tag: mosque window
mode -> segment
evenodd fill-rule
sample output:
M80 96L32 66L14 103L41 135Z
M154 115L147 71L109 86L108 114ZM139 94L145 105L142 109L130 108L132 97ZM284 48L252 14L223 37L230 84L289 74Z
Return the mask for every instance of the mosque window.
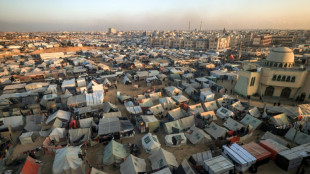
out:
M283 64L281 63L280 62L279 67L283 67Z
M290 82L291 78L292 77L288 76L287 75L286 82Z
M254 86L256 77L252 77L251 79L250 86Z
M276 67L277 67L277 63L274 63L273 66Z
M279 75L278 74L277 81L281 81L281 75Z
M273 76L272 81L276 81L276 77L278 76L274 75Z
M285 81L286 80L286 76L284 76L286 75L282 76L282 80L280 81Z
M291 80L291 82L295 82L295 76L293 76Z
M286 62L284 65L285 69L287 66Z

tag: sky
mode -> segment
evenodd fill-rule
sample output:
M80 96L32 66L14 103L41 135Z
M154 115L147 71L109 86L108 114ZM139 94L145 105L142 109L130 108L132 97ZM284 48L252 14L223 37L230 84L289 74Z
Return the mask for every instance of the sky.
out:
M0 31L36 32L39 31L106 31L111 27L124 31L133 30L187 30L190 22L191 24L191 29L199 29L202 22L202 30L233 29L310 29L310 0L107 0L7 0L0 0Z

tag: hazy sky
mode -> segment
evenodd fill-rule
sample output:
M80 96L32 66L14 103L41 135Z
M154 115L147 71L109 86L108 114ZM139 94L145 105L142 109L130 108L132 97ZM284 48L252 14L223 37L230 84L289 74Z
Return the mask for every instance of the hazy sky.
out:
M198 28L202 20L202 29L223 29L224 27L228 29L261 29L265 28L278 29L310 29L310 0L107 0L9 0L0 0L0 31L100 31L106 31L108 27L113 27L119 30L180 30L187 29L189 21L191 21L191 29Z

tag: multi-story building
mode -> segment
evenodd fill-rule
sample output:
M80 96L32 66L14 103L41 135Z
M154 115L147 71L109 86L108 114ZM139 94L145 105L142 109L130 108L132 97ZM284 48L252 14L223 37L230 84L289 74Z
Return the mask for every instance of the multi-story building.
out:
M184 38L184 48L187 49L195 49L196 43L196 41L195 40L190 38L186 38L185 40Z
M253 39L253 41L252 45L255 46L267 46L271 45L272 41L272 36L270 35L257 35L259 36L255 36Z
M178 38L176 38L173 42L173 47L176 48L184 48L184 39L180 37Z
M235 92L243 96L250 96L256 94L263 96L267 96L279 98L288 98L297 99L303 101L310 101L310 72L302 68L298 68L294 67L294 54L290 48L284 47L279 47L271 50L267 58L258 68L245 70L240 71L237 83L234 89Z
M229 47L229 45L230 37L228 36L224 36L226 37L213 37L209 39L209 49L216 50L221 50Z
M109 34L116 34L117 32L118 31L114 28L109 28L108 31Z
M209 41L206 39L200 39L196 40L196 45L195 46L196 50L204 50L208 49L209 45Z

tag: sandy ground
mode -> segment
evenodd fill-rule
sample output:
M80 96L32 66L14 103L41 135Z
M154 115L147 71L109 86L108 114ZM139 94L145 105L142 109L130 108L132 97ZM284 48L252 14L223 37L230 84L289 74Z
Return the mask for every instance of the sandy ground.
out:
M188 159L192 154L204 151L210 149L210 145L206 144L200 145L193 145L189 142L185 145L178 147L167 147L164 142L165 133L162 128L158 133L156 133L163 148L168 151L174 154L179 164L185 159ZM127 94L133 96L140 94L149 88L144 81L137 82L141 87L138 89L134 89L133 85L125 85L121 83L123 79L118 79L119 82L117 86L117 90L113 88L110 88L105 97L105 101L108 101L117 105L121 111L124 116L129 116L123 104L119 103L116 96L116 91L122 91L122 93ZM20 143L15 146L13 154L11 159L17 159L18 163L13 163L7 168L14 170L14 173L18 173L18 170L23 166L23 162L26 156L23 152L29 150L42 146L42 143L44 139L43 137L38 137L34 143L26 146L21 145ZM105 146L102 142L92 147L88 147L87 154L85 161L87 160L92 166L97 168L98 163L101 167L103 155L103 150ZM147 165L147 169L150 170L150 162L147 158L151 155L145 152L142 147L141 138L146 134L139 134L136 128L135 131L136 133L134 137L124 139L117 141L123 144L131 143L138 144L141 149L141 153L138 157L146 160ZM42 173L47 174L52 173L52 168L55 154L45 154L41 151L36 154L38 160L42 161ZM269 174L295 173L297 170L291 170L290 172L286 172L281 169L271 160L269 163L259 167L258 169L258 173ZM113 167L113 165L109 166L104 166L103 172L104 171L110 174L116 174L120 173L119 169ZM229 90L235 86L228 81L218 82ZM250 138L245 142L256 141L257 134L261 135L264 133L258 130L254 132L254 136ZM263 106L262 102L252 101L251 105L259 106ZM164 88L166 84L158 86L151 86L157 88ZM19 133L14 133L14 137L18 137ZM89 171L89 167L86 164L86 172ZM306 168L307 172L310 172L310 167ZM194 102L190 100L190 104L194 104Z

